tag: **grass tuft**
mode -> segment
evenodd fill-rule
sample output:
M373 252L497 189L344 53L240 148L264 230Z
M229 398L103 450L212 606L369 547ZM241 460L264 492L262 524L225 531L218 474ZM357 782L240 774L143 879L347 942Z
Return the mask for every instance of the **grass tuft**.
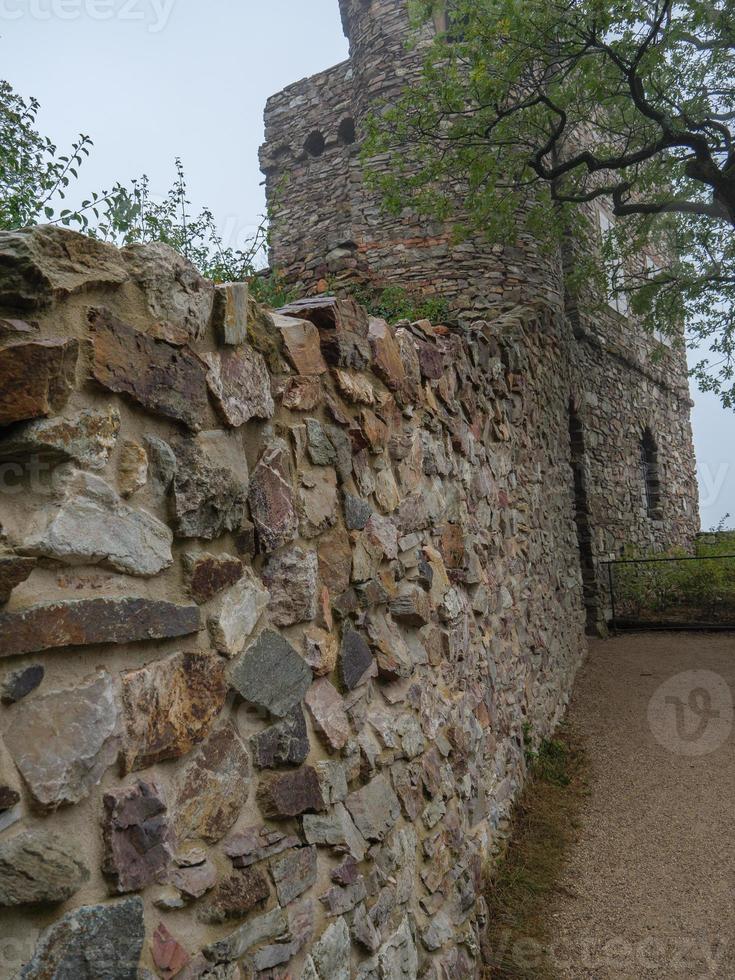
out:
M558 884L568 850L578 831L583 802L588 793L586 758L579 739L569 727L564 726L555 738L543 742L537 751L526 750L529 771L526 786L514 809L511 834L503 854L489 875L485 895L488 906L488 929L485 947L485 980L552 980L554 976L544 951L553 938L552 924L547 917L548 900Z

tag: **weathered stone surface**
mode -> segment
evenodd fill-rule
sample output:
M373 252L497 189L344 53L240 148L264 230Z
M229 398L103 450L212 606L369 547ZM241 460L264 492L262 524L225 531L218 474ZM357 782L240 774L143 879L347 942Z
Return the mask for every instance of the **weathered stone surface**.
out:
M343 527L337 526L320 538L318 545L319 571L321 580L333 596L339 596L349 588L352 568L352 552L349 538Z
M138 971L145 933L142 901L138 898L132 898L110 905L85 906L68 913L42 933L31 961L21 969L17 980L138 980Z
M279 902L283 908L315 884L317 873L317 847L306 847L289 851L271 861L270 868Z
M161 883L165 878L172 856L172 838L162 791L155 783L140 780L133 786L106 793L103 797L104 816L102 821L104 854L102 869L110 884L111 892L119 894L139 890L156 882Z
M78 848L69 845L53 834L43 831L26 831L6 840L0 841L0 906L10 906L50 904L66 901L74 895L89 878L89 871L81 859Z
M152 485L158 495L164 496L169 492L177 469L176 457L170 445L160 438L148 435L145 439L149 461L149 469Z
M121 447L118 463L118 485L120 493L123 497L129 497L146 485L148 477L148 457L145 448L132 440L126 440Z
M211 282L203 278L193 265L176 250L161 242L138 243L127 246L119 253L133 279L145 295L148 307L162 335L181 336L181 340L199 339L206 329L210 319L214 298L214 288Z
M336 451L321 423L317 419L310 418L305 421L307 437L307 444L309 457L314 466L336 466L337 458Z
M344 498L345 521L346 525L349 530L363 530L368 522L372 514L372 509L369 503L346 492Z
M308 976L307 970L312 969L312 976L320 980L350 980L351 972L351 946L348 928L344 918L339 918L336 922L329 926L312 949L310 955L307 959L307 965L304 976Z
M251 949L258 944L273 940L287 933L289 927L287 913L279 906L267 913L250 919L227 937L212 944L204 949L204 955L209 961L220 963L233 962L239 960Z
M270 896L270 888L264 874L257 868L246 868L238 870L219 884L211 895L206 906L200 910L199 916L202 921L215 924L224 922L232 918L241 918L257 906L267 901Z
M99 310L92 314L93 351L92 372L95 379L108 390L129 396L150 412L182 422L194 429L201 428L208 416L208 403L205 367L191 351L147 336L122 322L107 311Z
M9 786L0 783L0 813L3 813L15 807L20 801L20 795L18 791Z
M0 691L0 701L5 704L14 704L21 700L40 686L46 673L43 665L33 665L10 673L4 678Z
M405 918L398 929L386 942L381 948L378 955L380 970L380 976L388 980L409 980L416 977L418 973L418 955L411 931L408 919Z
M146 577L155 575L172 564L172 535L167 526L149 513L126 505L110 486L97 476L79 471L70 474L64 483L62 499L45 514L45 524L28 538L23 547L24 553L55 559L70 564L100 564L124 573Z
M253 418L268 419L273 416L275 409L268 370L263 356L248 345L244 345L219 353L208 353L201 356L208 367L207 382L219 414L224 423L236 429Z
M328 676L336 669L339 646L336 636L332 633L316 627L309 627L304 634L304 657L316 677Z
M335 470L330 467L312 468L300 473L299 501L300 527L302 537L309 539L317 538L326 530L336 524L338 505L337 478Z
M184 967L189 963L191 958L183 947L166 928L163 923L159 923L153 934L151 942L151 954L157 970L164 980L170 980L181 973Z
M312 411L323 401L323 389L321 380L318 376L302 377L290 377L285 383L283 390L282 401L283 407L292 411L305 412Z
M307 320L316 325L321 332L353 332L359 335L366 336L368 327L368 318L364 309L351 297L319 296L312 296L298 299L280 309L277 313L290 317Z
M365 375L336 368L334 373L337 384L344 397L351 402L364 405L374 405L375 396L372 384Z
M224 704L227 691L223 661L218 656L196 653L181 653L122 675L122 689L126 735L122 761L124 772L132 772L164 760L181 757L206 738Z
M348 625L345 625L340 652L340 671L343 684L349 690L356 688L363 680L368 672L374 665L373 654L363 636Z
M14 458L37 452L53 459L73 460L86 468L97 470L104 468L116 444L120 427L120 415L117 409L111 408L106 411L88 409L68 417L56 417L23 423L17 426L0 441L0 459Z
M396 624L382 612L375 613L371 612L367 618L366 624L371 643L374 648L377 666L382 677L391 680L412 676L415 664L408 647Z
M173 503L176 535L183 538L200 538L211 541L229 531L238 531L244 520L246 507L247 488L235 473L224 467L214 465L203 451L192 441L175 445L177 468L173 483Z
M198 749L179 779L174 810L176 835L179 841L195 838L200 838L210 843L220 840L234 824L247 800L250 791L251 769L249 756L234 727L228 724L212 734L205 744Z
M32 339L39 334L37 325L18 319L0 318L0 342L4 343L11 341Z
M202 604L208 601L225 589L235 584L243 577L244 567L241 559L228 555L215 555L205 553L185 555L184 559L187 575L189 592L196 603Z
M258 803L265 817L275 819L284 819L299 816L305 813L321 812L326 808L316 771L313 767L306 766L293 772L285 773L267 773L262 776L258 787L257 796Z
M303 376L317 376L325 373L328 369L321 352L319 334L317 327L309 321L274 313L271 314L274 324L282 338L287 357L298 373Z
M307 692L305 701L313 721L316 730L324 739L329 749L334 752L343 748L350 736L351 730L343 699L326 677L315 682Z
M301 706L297 705L283 720L251 738L254 763L259 768L274 768L286 765L301 765L308 756L310 747L305 718Z
M389 608L392 616L408 625L420 628L431 621L431 602L429 596L423 589L414 587L402 591L390 604Z
M239 833L234 834L225 842L224 851L231 859L235 867L246 867L301 845L299 838L294 836L288 836L278 831L262 826L256 826Z
M297 547L270 557L263 570L263 580L270 592L269 613L274 624L278 626L287 626L313 620L317 614L318 560L316 551L306 552Z
M324 907L327 915L331 917L345 914L351 911L364 901L367 895L364 878L360 876L355 882L343 887L336 886L329 889L325 894L320 897L320 901Z
M48 306L53 300L97 287L114 287L127 280L127 271L118 250L112 246L65 228L47 225L0 233L0 304L16 309L32 310Z
M36 566L36 562L34 558L20 556L9 552L0 551L0 605L5 604L9 599L14 589L23 582L27 580Z
M326 816L306 814L303 819L304 834L308 843L323 846L329 846L341 853L348 853L357 861L361 862L364 858L368 845L356 827L344 805L339 801Z
M302 701L312 679L310 668L293 648L281 635L269 630L262 633L255 642L234 665L232 672L232 685L246 701L259 707L264 708L277 717L283 717Z
M74 386L79 347L78 342L72 339L54 339L12 344L0 349L0 426L49 415L60 410L66 402Z
M227 593L223 598L219 610L209 617L209 627L213 643L218 651L229 657L237 656L241 652L255 629L257 624L269 601L269 593L253 573L249 570L243 572L240 579Z
M271 552L295 539L298 533L298 519L294 505L290 455L287 445L281 440L275 440L264 452L251 476L249 499L252 518L255 524L261 549L266 552Z
M387 778L382 774L377 776L368 784L347 797L345 804L362 835L369 841L382 841L395 824L400 816L400 804Z
M215 287L214 303L212 315L213 324L219 343L226 346L237 346L247 342L250 299L249 294L249 287L246 282L220 284Z
M73 688L38 696L24 704L22 712L15 713L13 723L4 735L5 744L37 804L48 809L77 802L85 797L116 759L119 748L119 722L120 712L114 682L107 673L99 672Z
M179 637L198 631L201 626L198 607L194 606L178 606L168 602L140 599L113 599L96 598L44 603L23 611L0 614L0 658L71 646L84 646L92 644L123 643Z
M216 885L218 875L216 867L210 860L205 858L200 864L174 868L169 875L169 883L183 895L190 899L199 899ZM164 907L158 903L158 907Z
M371 317L369 327L369 338L375 372L392 392L399 391L404 384L406 377L401 352L391 329L385 320Z

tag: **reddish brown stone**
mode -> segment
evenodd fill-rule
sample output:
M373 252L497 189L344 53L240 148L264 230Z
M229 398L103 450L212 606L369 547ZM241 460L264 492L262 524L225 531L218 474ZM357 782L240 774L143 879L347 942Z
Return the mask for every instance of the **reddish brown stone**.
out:
M224 661L215 655L196 653L182 653L125 674L122 679L122 696L125 716L126 740L122 759L123 771L132 772L164 760L181 757L206 738L224 704L227 692Z
M176 829L178 839L200 838L211 843L220 840L235 822L249 795L251 772L250 759L234 727L228 724L213 734L204 745L199 748L182 777L176 800Z
M282 401L283 407L294 411L308 412L316 408L323 401L323 389L320 377L292 377L287 381L283 390Z
M463 566L465 557L465 544L464 533L460 525L448 523L441 528L439 544L439 550L446 567L455 569Z
M159 923L153 935L151 945L151 952L154 963L161 977L165 980L171 980L179 974L190 961L190 956L166 928L163 923Z
M249 495L251 515L256 527L261 550L271 552L295 539L298 533L298 519L294 505L289 447L281 440L277 440L266 449L252 473Z
M317 376L325 373L328 369L321 352L319 332L316 326L311 322L277 314L272 314L273 320L282 337L287 356L289 360L301 376Z
M15 422L49 415L62 408L74 386L79 347L78 341L71 339L51 339L16 343L0 349L0 425L7 425Z
M305 698L305 702L312 718L316 730L323 738L331 751L338 751L344 747L350 736L351 732L349 721L346 713L343 699L327 678L322 678L312 685Z
M371 450L375 453L379 453L384 451L388 444L389 438L389 431L387 426L369 409L364 409L361 413L361 431L364 435Z
M179 637L196 632L201 628L200 614L197 606L179 606L168 602L133 598L120 599L96 598L44 603L22 611L0 614L0 658L64 647L111 643L123 643Z
M323 812L326 808L317 773L313 767L307 766L293 772L278 774L265 774L261 778L257 794L257 800L265 817L275 819L286 819L306 813Z
M104 794L103 840L104 854L102 869L114 893L120 894L139 890L151 884L164 881L171 858L171 835L166 814L167 810L161 790L155 783L139 781L135 786Z
M267 880L262 872L254 867L238 870L219 884L212 894L208 903L200 912L200 918L207 923L221 923L233 918L241 918L258 905L267 901L270 896L270 890Z
M244 571L243 563L237 558L228 555L216 556L209 554L187 556L189 592L196 603L201 604L206 602L225 589L235 584L242 578Z
M398 391L404 385L406 378L401 352L391 329L385 320L374 318L370 318L369 338L373 361L373 368L376 373L391 391Z
M417 349L421 373L424 379L429 380L439 380L443 375L445 368L445 360L444 356L436 346L430 343L418 342Z
M244 868L281 853L286 850L300 846L301 842L298 837L287 835L263 826L257 827L251 827L240 833L235 834L226 841L224 847L225 854L230 857L235 867Z
M27 579L37 564L36 559L18 556L13 554L6 554L0 553L0 604L6 603L15 587Z
M151 338L120 321L107 311L97 310L91 317L93 336L93 353L92 372L98 382L111 391L128 395L151 412L186 423L190 428L199 429L208 415L206 368L191 350Z
M349 588L352 568L352 550L349 538L344 528L338 525L320 538L318 548L319 572L321 581L327 588L332 596L338 596Z

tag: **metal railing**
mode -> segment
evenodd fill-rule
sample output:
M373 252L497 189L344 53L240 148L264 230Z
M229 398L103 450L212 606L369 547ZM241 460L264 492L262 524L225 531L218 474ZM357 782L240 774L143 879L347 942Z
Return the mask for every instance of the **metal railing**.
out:
M735 630L735 555L622 559L605 563L607 567L611 612L610 627L614 630L637 629L710 629Z

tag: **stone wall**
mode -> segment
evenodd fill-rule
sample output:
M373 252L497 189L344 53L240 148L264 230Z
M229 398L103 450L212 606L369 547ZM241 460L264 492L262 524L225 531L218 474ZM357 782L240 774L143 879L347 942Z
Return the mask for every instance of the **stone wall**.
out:
M574 515L568 417L571 327L544 308L526 308L462 329L420 322L393 329L348 301L310 300L275 314L254 306L242 286L214 287L165 246L135 246L119 251L70 232L48 228L0 235L0 698L0 976L99 978L438 978L476 976L483 936L482 869L501 837L524 774L524 729L538 739L558 724L584 650L582 588Z

